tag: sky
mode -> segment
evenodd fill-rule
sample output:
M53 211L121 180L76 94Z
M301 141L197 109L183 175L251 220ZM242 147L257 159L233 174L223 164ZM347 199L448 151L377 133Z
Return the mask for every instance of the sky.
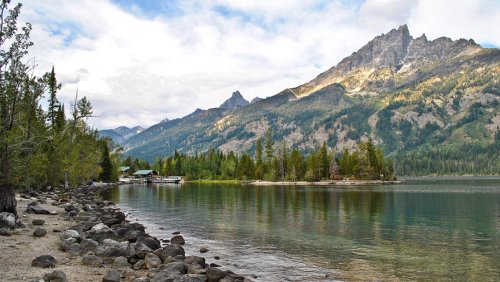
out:
M218 107L237 90L248 100L258 97L267 97L307 82L335 65L343 58L353 53L374 37L406 23L414 39L424 33L430 40L443 36L456 40L460 38L473 39L484 47L500 47L500 1L494 0L331 0L278 0L274 1L248 0L80 0L76 1L58 0L24 0L19 23L30 22L33 26L31 37L34 44L28 57L37 63L36 72L43 73L54 67L58 81L62 83L58 98L67 105L74 99L78 88L78 97L86 96L92 103L95 117L89 121L94 128L107 129L124 125L149 127L166 118L171 119L183 117L198 108L205 109Z

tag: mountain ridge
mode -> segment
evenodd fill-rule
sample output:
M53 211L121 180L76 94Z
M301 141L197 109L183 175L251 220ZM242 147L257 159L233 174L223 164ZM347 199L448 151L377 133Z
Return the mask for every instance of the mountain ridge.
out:
M286 89L275 95L239 107L198 110L188 116L154 126L123 143L128 154L152 160L153 157L171 155L175 150L190 154L206 151L210 148L236 152L253 151L257 139L264 136L266 128L272 128L275 140L304 151L313 150L326 141L329 148L338 151L354 148L358 141L371 138L388 152L415 150L425 145L446 146L470 141L487 144L493 142L496 129L500 124L499 104L500 98L499 73L500 51L496 49L485 49L471 40L460 39L455 41L444 37L429 41L424 34L414 39L410 34L407 26L403 25L375 38L328 70L308 82L296 87Z

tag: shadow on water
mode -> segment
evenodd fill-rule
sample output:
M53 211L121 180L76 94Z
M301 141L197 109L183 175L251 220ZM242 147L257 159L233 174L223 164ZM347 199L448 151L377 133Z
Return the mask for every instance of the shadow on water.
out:
M215 242L229 249L240 250L241 246L246 246L244 251L254 259L239 261L240 254L227 251L228 260L262 266L262 271L252 271L264 277L282 278L290 274L297 280L308 280L307 276L292 272L293 264L298 262L306 264L306 270L338 270L337 276L349 280L397 279L436 280L448 279L455 280L496 280L500 275L500 179L472 179L420 180L416 179L405 185L348 188L281 186L262 187L208 184L190 184L166 186L153 186L137 185L123 186L104 193L101 197L118 202L123 208L158 227L165 226L172 230L180 230L195 240ZM265 263L274 264L270 269L275 274L266 273ZM245 266L238 265L240 272L246 272ZM285 265L282 270L275 268L281 264ZM280 261L283 256L290 260L288 265L284 258Z

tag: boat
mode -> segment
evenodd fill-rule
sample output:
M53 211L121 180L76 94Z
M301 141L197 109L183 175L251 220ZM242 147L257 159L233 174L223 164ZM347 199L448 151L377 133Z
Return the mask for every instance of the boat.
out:
M170 176L168 177L154 178L148 179L150 183L170 183L179 184L182 179L181 177L177 176Z

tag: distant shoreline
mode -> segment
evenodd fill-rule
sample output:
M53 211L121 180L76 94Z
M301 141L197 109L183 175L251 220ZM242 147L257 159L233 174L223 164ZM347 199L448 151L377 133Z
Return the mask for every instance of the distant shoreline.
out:
M263 181L257 180L259 181L255 181L247 183L249 185L262 186L283 185L310 186L310 185L315 186L327 186L331 185L336 186L348 186L371 185L383 185L396 184L400 184L406 182L403 180L395 180L391 181L377 180L346 180L324 181L313 182L303 181L295 181L297 182L289 181L276 181L278 182L270 181Z

